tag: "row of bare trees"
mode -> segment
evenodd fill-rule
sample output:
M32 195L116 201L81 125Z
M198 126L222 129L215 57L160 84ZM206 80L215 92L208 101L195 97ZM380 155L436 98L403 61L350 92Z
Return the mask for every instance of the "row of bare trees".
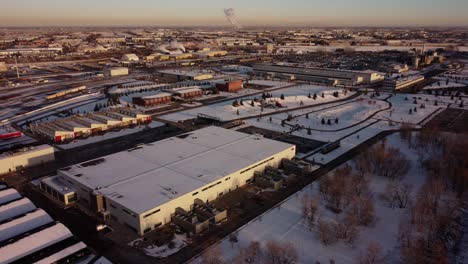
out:
M441 180L459 196L461 196L468 191L468 163L466 162L468 159L468 137L460 134L454 134L442 133L432 130L424 130L418 134L417 140L418 151L424 154L430 151L430 155L426 155L422 162L429 175L429 177Z
M354 161L355 163L355 167L361 175L374 175L383 176L393 180L400 179L406 175L410 168L411 163L410 162L399 149L391 146L387 146L386 142L384 139L380 144L376 144L367 151L358 156Z
M400 247L401 257L405 263L450 263L449 254L459 240L462 222L461 199L457 198L456 194L446 187L442 181L434 179L430 179L420 190L417 194L414 204L410 209L408 217L400 222L398 238Z
M353 244L357 237L359 232L358 226L371 226L375 221L375 212L372 194L369 190L368 181L364 175L360 174L352 174L353 169L350 165L345 164L329 175L324 176L320 181L319 186L320 196L325 203L325 207L335 214L335 219L330 219L326 220L319 216L316 217L316 231L321 242L325 245L330 245L340 240L350 244Z
M290 242L282 243L272 240L267 242L263 249L259 242L253 241L247 246L239 249L238 253L234 259L234 263L239 264L261 264L265 263L278 264L294 264L299 262L299 257L296 249ZM222 251L219 246L214 246L204 253L201 257L201 263L206 264L224 264Z

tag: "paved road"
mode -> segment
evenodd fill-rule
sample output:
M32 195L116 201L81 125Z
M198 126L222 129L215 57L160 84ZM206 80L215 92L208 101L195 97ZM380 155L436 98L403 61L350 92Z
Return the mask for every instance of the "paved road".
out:
M361 121L357 123L339 129L331 130L326 130L310 128L312 131L325 132L336 132L345 130L362 124L373 118L376 115L384 111L386 111L392 108L392 103L387 100L393 96L391 94L390 96L384 99L383 101L387 102L389 105L385 108L377 111L372 114ZM308 114L314 113L333 108L351 103L356 102L358 102L358 100L354 100L346 103L326 108L322 108L322 109L310 112ZM296 126L288 123L287 123L286 119L283 120L285 124L291 127L295 127ZM296 116L292 117L295 118L300 116L304 116L307 114L303 114L301 115Z

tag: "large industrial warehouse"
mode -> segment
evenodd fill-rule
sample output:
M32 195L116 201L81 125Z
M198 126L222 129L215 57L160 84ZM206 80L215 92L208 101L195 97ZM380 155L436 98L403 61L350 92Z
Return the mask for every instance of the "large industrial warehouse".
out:
M299 80L319 82L331 85L347 85L352 86L362 84L369 84L381 81L385 78L381 74L371 71L354 71L337 69L310 67L306 67L298 65L271 65L257 64L252 68L256 74L271 74L277 76L277 77L286 76L294 77Z
M109 217L129 227L139 234L142 235L171 221L171 217L177 209L190 210L196 199L203 201L211 201L220 196L252 181L255 171L263 171L266 166L278 167L283 159L291 159L295 156L296 148L292 145L264 138L258 135L252 135L216 127L209 127L160 141L143 145L121 152L61 169L57 176L76 190L79 202L100 214L105 218Z

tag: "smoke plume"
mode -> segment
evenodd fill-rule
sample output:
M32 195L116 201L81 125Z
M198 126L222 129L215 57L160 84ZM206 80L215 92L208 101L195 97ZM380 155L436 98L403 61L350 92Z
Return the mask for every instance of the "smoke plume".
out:
M241 29L242 27L237 21L235 15L234 9L232 8L226 8L228 9L224 9L224 13L226 18L231 25L236 29Z

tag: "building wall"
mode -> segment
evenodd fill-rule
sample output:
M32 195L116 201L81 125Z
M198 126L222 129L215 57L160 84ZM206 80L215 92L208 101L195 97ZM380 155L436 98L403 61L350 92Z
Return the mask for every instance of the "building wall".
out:
M11 171L15 171L18 166L28 167L33 166L39 165L46 162L53 161L55 158L54 154L55 150L52 146L43 147L47 145L42 145L33 150L29 150L23 153L19 153L15 155L0 157L0 174L7 173Z
M221 193L225 194L242 186L248 183L247 181L253 179L254 173L256 171L263 171L268 166L279 167L283 158L292 159L295 155L295 146L267 158L262 161L252 165L237 172L231 174L207 185L199 189L194 190L190 193L184 195L170 201L158 207L139 215L139 222L138 231L141 236L144 230L148 228L154 229L154 226L160 222L163 226L171 221L171 216L177 207L181 207L185 210L189 211L194 202L197 198L205 202L214 200L219 197ZM147 217L144 216L159 210L160 211ZM214 184L214 186L204 191L204 189ZM246 172L245 170L249 168L253 168Z
M316 80L327 79L334 79L338 80L340 84L351 85L356 85L365 82L371 82L372 78L373 78L372 73L361 72L357 72L341 70L330 69L293 67L286 66L266 65L255 65L253 70L257 73L264 73L273 72L283 74L291 74L296 75L297 79L311 80L318 79Z
M108 70L107 69L106 74L108 76L119 76L128 75L129 73L128 68L112 68Z

